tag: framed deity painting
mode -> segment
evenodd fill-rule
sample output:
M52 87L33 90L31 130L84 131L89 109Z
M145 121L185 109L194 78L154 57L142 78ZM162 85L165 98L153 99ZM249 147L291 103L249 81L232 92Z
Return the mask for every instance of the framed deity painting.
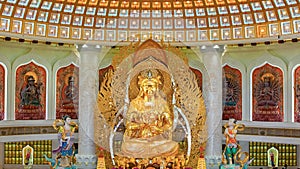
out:
M33 62L23 65L19 66L16 71L16 75L15 102L15 120L41 120L46 118L46 70L42 67Z
M66 115L67 115L73 119L77 119L78 117L79 95L79 85L78 81L79 73L79 67L78 67L73 64L68 65L68 66L60 68L57 72L56 77L56 119L60 119Z

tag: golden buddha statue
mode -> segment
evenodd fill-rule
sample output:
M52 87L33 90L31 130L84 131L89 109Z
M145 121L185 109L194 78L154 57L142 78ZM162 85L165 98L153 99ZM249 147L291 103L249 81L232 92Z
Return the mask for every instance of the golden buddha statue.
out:
M140 90L138 96L131 101L125 118L125 131L123 141L121 148L121 155L123 156L137 158L149 158L161 156L168 156L177 154L178 150L178 146L177 142L173 141L171 136L172 132L174 116L172 111L170 111L167 101L162 97L159 87L162 83L159 74L158 70L144 70L138 77L138 84Z

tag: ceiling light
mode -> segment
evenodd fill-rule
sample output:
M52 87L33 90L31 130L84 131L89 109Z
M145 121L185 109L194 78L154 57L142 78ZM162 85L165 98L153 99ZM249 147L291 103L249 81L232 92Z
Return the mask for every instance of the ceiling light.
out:
M285 26L285 28L287 31L290 27L289 26Z
M286 11L282 11L282 14L285 15L286 15L287 12Z

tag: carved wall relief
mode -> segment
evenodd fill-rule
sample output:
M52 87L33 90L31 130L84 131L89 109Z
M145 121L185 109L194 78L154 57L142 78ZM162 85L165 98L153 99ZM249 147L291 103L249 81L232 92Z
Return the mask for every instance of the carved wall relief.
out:
M5 111L5 89L6 91L5 86L5 71L4 67L0 64L0 120L3 120L4 119Z
M223 115L222 119L224 120L228 120L229 118L233 118L237 120L242 120L242 75L240 71L227 65L223 67L223 68L225 75L223 90L223 100L224 106L223 111Z
M294 80L294 99L293 97L294 101L294 121L296 122L300 122L300 66L299 66L295 69L294 78L293 76Z
M265 64L265 65L254 70L252 76L252 115L253 121L268 121L279 122L283 121L284 116L283 107L283 73L280 69L269 64Z

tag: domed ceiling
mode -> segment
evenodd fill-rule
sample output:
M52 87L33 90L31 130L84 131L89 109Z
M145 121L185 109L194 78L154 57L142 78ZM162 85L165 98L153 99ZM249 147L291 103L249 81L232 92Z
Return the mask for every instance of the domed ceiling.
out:
M234 40L255 40L282 37L299 37L300 27L300 13L299 8L300 0L188 0L123 0L119 1L113 0L0 0L0 35L5 36L23 37L37 39L52 39L64 42L70 42L77 43L89 41L94 42L120 42L144 40L151 38L158 41L162 40L166 42L193 42L210 41L222 43L228 43Z

